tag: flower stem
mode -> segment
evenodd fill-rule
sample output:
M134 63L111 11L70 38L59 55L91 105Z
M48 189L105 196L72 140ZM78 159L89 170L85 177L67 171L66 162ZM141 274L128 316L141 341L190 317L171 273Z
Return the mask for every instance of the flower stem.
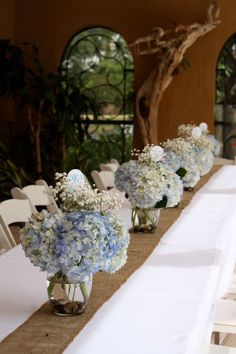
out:
M74 300L77 287L77 284L74 284L73 294L72 299L73 302Z
M135 226L135 220L137 215L138 209L137 207L136 207L132 209L131 219L133 227Z
M88 299L89 297L87 289L86 284L85 282L80 282L79 284L82 295L83 295L84 301L86 304L88 301Z

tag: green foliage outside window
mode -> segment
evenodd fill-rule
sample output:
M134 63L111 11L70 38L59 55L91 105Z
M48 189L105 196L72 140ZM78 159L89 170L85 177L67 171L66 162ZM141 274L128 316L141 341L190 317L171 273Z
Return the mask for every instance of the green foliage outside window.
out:
M229 39L229 40L223 48L220 55L217 63L216 74L216 103L219 104L223 103L226 104L234 104L236 101L236 69L235 71L236 63L236 34Z
M95 27L81 32L75 36L69 44L64 54L62 62L62 69L68 77L72 79L85 95L94 98L97 104L97 110L101 116L106 114L106 106L110 104L114 105L114 112L108 112L108 116L112 117L121 113L125 115L125 119L132 119L133 115L133 58L127 44L119 34L105 28Z
M67 171L73 168L78 168L85 172L89 180L92 182L90 174L92 170L100 170L99 164L109 162L111 158L115 158L121 163L123 158L121 154L122 150L121 132L121 128L117 127L113 127L111 133L110 131L108 135L107 128L101 127L97 133L92 135L90 138L85 140L82 144L72 145L68 147L67 152L67 157L64 168ZM124 160L127 161L131 158L132 140L132 135L129 128L125 128L125 141Z
M81 61L72 55L66 68L73 71L73 75L64 75L65 71L46 74L43 68L37 48L28 44L24 44L20 46L12 44L9 40L0 40L0 95L17 98L18 107L23 108L29 123L22 135L17 138L12 130L12 136L0 146L0 161L1 165L0 174L1 200L8 195L11 187L18 185L20 187L33 182L37 178L44 178L50 184L56 171L67 171L73 168L80 168L89 177L92 169L99 169L99 164L114 158L121 162L129 159L132 145L132 135L130 126L108 125L97 126L98 119L120 119L120 113L124 114L122 119L132 119L133 111L133 85L132 58L124 41L118 34L113 34L118 40L118 47L123 46L123 56L118 54L117 59L111 63L111 59L117 48L112 41L108 42L98 36L93 37L96 45L100 46L103 53L103 58L91 52L90 43L85 43L80 50L88 57ZM120 69L125 62L127 70L125 83ZM105 79L116 87L107 88L106 84L102 83ZM97 82L96 100L91 88ZM100 65L91 67L91 62L95 60ZM12 154L11 147L13 141L16 154ZM83 72L87 66L91 75ZM120 92L125 87L125 94L121 97ZM122 153L123 136L125 139L125 145ZM3 139L0 135L0 144ZM76 74L77 69L81 71Z

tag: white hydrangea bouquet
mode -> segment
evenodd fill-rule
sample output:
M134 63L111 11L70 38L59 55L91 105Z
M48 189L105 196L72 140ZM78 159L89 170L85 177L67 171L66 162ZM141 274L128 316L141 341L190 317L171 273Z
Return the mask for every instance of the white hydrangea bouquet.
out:
M151 232L155 230L159 216L160 208L176 206L181 200L183 192L183 186L179 176L166 166L164 166L161 162L163 158L163 149L159 146L147 145L141 153L137 150L134 150L133 154L137 159L122 164L117 170L115 174L115 184L118 190L125 192L132 206L132 216L133 232Z
M178 129L178 135L184 139L188 141L193 145L195 154L195 160L199 170L201 176L207 174L211 169L213 165L214 159L213 150L214 152L214 144L211 138L209 136L208 125L204 122L197 126L193 124L180 125Z
M120 204L116 197L111 197L106 192L100 193L87 185L80 186L72 185L66 173L61 174L56 173L56 187L51 189L51 193L59 203L62 211L54 214L43 211L32 216L21 231L21 242L26 255L34 265L39 267L43 271L48 272L48 294L53 312L60 315L73 315L82 313L87 306L89 295L88 290L91 286L91 276L99 271L113 273L120 269L127 261L127 251L130 237L127 229L122 220L110 211L113 208L117 208Z
M182 138L176 138L171 140L169 139L162 144L164 148L164 156L163 163L168 166L171 170L175 172L182 177L182 181L183 185L186 190L192 190L200 179L200 173L196 161L195 152L194 147L191 142L186 140Z

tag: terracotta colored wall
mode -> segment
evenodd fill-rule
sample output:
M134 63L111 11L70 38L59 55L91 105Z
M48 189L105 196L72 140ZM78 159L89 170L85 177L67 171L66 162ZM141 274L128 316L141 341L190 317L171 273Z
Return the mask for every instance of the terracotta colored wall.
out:
M128 0L98 0L16 0L16 30L15 35L17 41L25 40L34 43L39 47L42 59L46 62L48 71L55 70L60 61L63 49L70 38L78 31L89 26L100 25L109 27L120 33L129 43L141 36L147 34L152 27L157 26L167 27L173 22L188 24L195 22L204 22L206 15L206 11L209 1L203 0L148 0L144 1ZM178 125L184 122L196 122L207 121L213 129L214 113L215 85L215 66L217 57L221 48L230 35L236 31L236 0L221 0L221 16L222 24L210 33L199 39L187 53L187 57L190 63L190 68L180 73L174 80L164 96L161 106L158 127L160 140L175 136ZM143 58L135 58L135 89L139 87L150 71L155 62L155 56ZM138 130L136 130L135 143L138 144Z
M0 3L0 37L3 38L9 38L14 39L15 33L15 25L14 27L15 19L15 0L1 0Z
M0 38L9 38L14 40L15 34L15 0L0 0ZM1 96L0 101L0 133L6 132L10 132L11 124L14 124L14 116L15 118L14 109L14 105L12 100L3 98Z

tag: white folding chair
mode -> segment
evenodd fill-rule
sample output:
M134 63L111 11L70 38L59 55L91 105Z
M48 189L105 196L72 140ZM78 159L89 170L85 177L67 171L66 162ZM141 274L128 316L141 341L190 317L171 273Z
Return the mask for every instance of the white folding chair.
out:
M213 329L214 339L215 343L218 344L222 343L226 337L230 334L236 334L236 266L234 272L227 290L223 297L217 302L216 307L216 312L215 321Z
M45 186L46 189L50 188L49 187L47 183L44 179L39 179L37 180L36 180L35 184L37 185L41 185Z
M114 180L114 172L110 171L99 171L93 170L91 173L93 180L99 191L106 190L108 190L114 187L115 187Z
M199 354L236 354L236 348L223 346L216 345L210 344L203 344L199 352Z
M101 171L109 171L116 172L116 171L119 166L115 163L102 163L104 164L100 164L100 167Z
M12 246L9 240L8 239L8 238L1 225L0 223L0 255L4 253L8 250L12 248Z
M120 164L118 160L113 158L113 159L110 160L110 163L116 164L118 168L120 165Z
M10 224L17 223L25 223L32 214L35 211L30 202L29 199L9 199L0 203L0 224L7 237L10 244L13 248L16 244L16 242L9 227Z
M224 333L224 337L225 339L225 334L236 334L236 303L235 299L229 298L223 298L217 301L215 321L213 328L213 332L216 344L221 344L222 340L221 342L220 334Z
M21 189L19 187L15 187L11 189L11 194L13 198L18 199L25 199L25 196L29 199L34 208L37 209L37 205L39 207L45 207L49 210L47 211L54 213L54 212L58 212L58 207L53 197L50 195L48 186L45 181L45 185L42 181L42 184L33 185L29 185Z

